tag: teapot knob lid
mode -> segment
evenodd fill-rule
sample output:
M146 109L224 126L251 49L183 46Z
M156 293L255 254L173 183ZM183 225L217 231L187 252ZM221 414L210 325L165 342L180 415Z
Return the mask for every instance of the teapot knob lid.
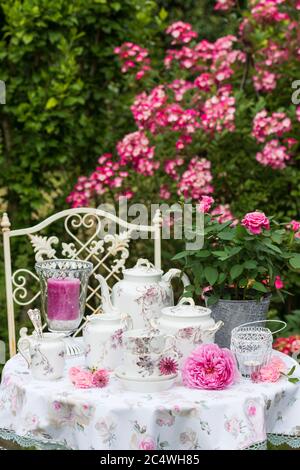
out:
M195 302L193 298L189 297L182 297L178 303L177 305L182 305L187 304L193 306L195 306Z
M136 264L135 267L145 266L148 269L154 268L154 264L149 261L148 259L147 259L142 258L138 259Z

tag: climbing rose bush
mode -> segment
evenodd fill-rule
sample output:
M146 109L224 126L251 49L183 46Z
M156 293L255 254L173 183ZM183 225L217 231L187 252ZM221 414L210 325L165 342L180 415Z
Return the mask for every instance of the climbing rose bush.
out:
M115 52L125 79L130 82L135 93L131 106L133 129L116 143L116 147L100 157L95 170L89 176L80 176L67 200L72 207L91 205L124 197L141 202L175 201L179 198L196 202L204 212L208 212L214 200L213 214L222 223L232 219L233 224L246 211L238 208L238 200L247 186L249 178L264 185L266 181L297 167L297 155L299 147L300 106L291 102L291 81L300 77L300 25L299 20L300 2L295 0L249 0L247 8L241 8L235 0L217 0L214 7L217 15L235 15L237 27L232 34L209 41L191 24L179 21L168 26L165 32L170 42L159 63L156 51L150 51L147 47L129 42L115 46ZM244 225L253 231L257 221L255 213L255 220L244 219ZM226 182L236 173L240 188ZM290 89L290 94L281 100L282 91ZM249 211L265 207L255 207L249 201ZM231 204L237 208L237 215L232 213ZM238 156L243 149L243 162ZM260 226L267 230L267 221ZM262 229L258 224L257 233Z

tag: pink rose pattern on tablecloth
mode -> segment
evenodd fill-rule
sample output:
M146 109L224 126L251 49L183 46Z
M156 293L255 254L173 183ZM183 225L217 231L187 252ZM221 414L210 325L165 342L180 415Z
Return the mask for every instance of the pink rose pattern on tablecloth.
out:
M243 380L225 391L207 391L188 389L179 386L160 394L134 394L127 392L112 378L110 384L106 388L82 389L75 389L69 381L63 379L53 382L32 381L25 362L17 357L7 363L4 369L0 391L0 427L16 430L19 434L62 441L67 447L86 449L102 449L169 450L184 449L188 450L212 448L242 449L266 439L266 425L269 432L297 433L300 399L299 387L282 380L274 384L268 383L253 384L249 381Z

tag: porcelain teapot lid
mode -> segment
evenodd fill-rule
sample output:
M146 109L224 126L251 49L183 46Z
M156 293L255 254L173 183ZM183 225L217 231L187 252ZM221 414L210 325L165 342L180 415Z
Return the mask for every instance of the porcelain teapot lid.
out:
M99 313L95 314L92 314L88 316L87 317L87 321L91 322L104 321L117 321L121 320L121 316L119 314L115 313Z
M185 297L180 300L176 306L163 308L161 314L176 317L192 317L196 318L208 316L211 314L211 310L208 308L195 305L193 298Z
M153 277L153 276L157 277L161 277L163 273L163 271L159 269L156 268L148 259L139 258L135 266L133 268L125 269L123 272L124 276L137 277Z

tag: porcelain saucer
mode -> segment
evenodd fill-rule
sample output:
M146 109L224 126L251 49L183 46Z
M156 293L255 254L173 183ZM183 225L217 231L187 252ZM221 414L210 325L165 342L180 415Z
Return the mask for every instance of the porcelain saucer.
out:
M158 377L155 379L147 377L147 378L128 377L122 369L123 368L118 368L115 372L115 376L124 387L126 390L136 392L147 393L160 392L168 389L172 387L175 382L177 378L177 374L167 375L169 376Z
M157 382L169 380L177 377L177 373L166 375L157 376L159 375L153 376L144 376L146 377L139 376L135 374L129 373L126 370L124 366L119 366L115 371L115 375L119 377L125 378L126 380L130 380L142 382Z

